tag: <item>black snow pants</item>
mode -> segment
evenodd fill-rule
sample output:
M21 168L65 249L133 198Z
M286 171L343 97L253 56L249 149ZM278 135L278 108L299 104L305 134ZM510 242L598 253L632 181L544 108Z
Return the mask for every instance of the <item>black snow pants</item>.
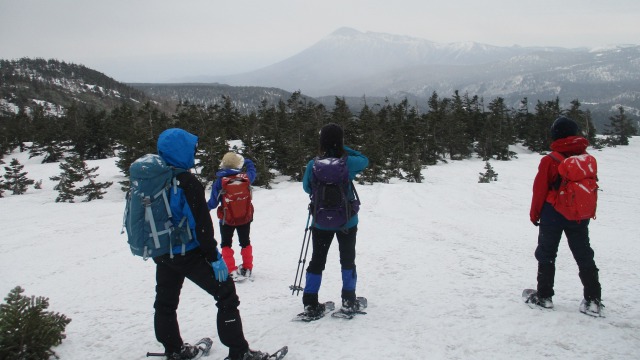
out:
M181 289L186 277L215 298L217 309L217 331L221 342L229 348L229 358L237 358L246 351L249 347L243 333L241 317L238 308L240 303L236 291L234 283L230 277L224 282L218 282L215 278L211 265L204 257L199 248L187 252L184 256L175 253L172 260L168 254L153 259L156 264L156 290L154 323L156 338L165 348L165 353L179 352L183 344L177 319L177 311ZM197 312L201 309L192 309Z
M584 298L588 300L601 299L601 286L599 282L598 270L594 260L594 252L590 246L589 231L589 219L580 221L570 221L556 211L550 203L545 203L542 210L539 228L538 245L535 252L535 256L538 261L538 274L537 278L538 284L537 290L540 297L552 297L554 293L555 261L563 231L567 239L568 244L579 269L579 276L583 285L584 293Z

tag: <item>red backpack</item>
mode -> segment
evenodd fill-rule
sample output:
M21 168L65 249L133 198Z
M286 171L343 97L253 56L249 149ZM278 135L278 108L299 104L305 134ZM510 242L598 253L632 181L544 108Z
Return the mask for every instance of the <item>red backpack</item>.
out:
M246 173L240 173L235 175L223 177L221 180L220 205L217 210L218 219L222 220L222 224L233 226L237 226L246 224L252 221L254 210L252 203L252 194L250 181Z
M586 153L565 158L561 153L553 151L550 155L554 160L559 162L558 169L560 180L556 199L553 205L556 210L569 220L578 221L592 218L596 219L597 195L598 188L597 181L597 163L595 158L591 155Z

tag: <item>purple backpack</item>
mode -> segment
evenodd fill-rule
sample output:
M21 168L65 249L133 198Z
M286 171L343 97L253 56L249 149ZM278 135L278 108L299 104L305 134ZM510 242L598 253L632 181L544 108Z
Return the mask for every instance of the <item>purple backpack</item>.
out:
M315 157L313 167L311 205L311 211L315 222L313 223L325 228L342 228L359 210L360 202L354 187L349 178L349 173L346 162L348 158L345 156L341 158L335 158L331 157L323 158ZM353 190L353 199L349 198L349 190L350 183Z

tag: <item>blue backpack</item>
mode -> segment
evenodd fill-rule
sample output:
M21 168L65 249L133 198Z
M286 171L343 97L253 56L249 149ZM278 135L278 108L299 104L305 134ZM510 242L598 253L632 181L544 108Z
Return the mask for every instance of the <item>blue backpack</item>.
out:
M184 254L186 244L193 240L191 230L186 216L175 226L172 220L172 214L169 197L181 195L181 191L177 187L176 175L187 170L170 167L160 156L153 154L147 154L133 162L130 168L130 189L127 195L126 207L124 213L123 226L126 230L131 251L134 255L141 256L144 260L169 253L173 256L173 248L177 245L182 245L182 253Z
M326 158L315 157L313 165L313 169L311 203L311 209L314 220L314 224L327 228L341 228L345 226L353 215L357 214L360 204L359 198L352 183L349 179L349 173L346 162L348 158L346 156L339 158L328 157ZM350 184L353 191L354 197L350 200L348 191Z

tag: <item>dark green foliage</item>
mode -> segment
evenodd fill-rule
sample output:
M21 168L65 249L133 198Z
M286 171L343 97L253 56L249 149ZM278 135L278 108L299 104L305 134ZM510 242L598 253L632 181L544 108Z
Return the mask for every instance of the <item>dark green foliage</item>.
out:
M61 162L59 166L62 171L59 176L50 177L51 180L58 181L58 184L54 186L54 190L58 190L59 194L55 201L58 202L74 202L75 197L81 195L80 190L76 188L76 183L84 180L81 171L83 161L77 156L68 157L64 162Z
M605 135L608 135L604 143L608 146L627 145L629 144L629 137L637 135L637 130L626 114L623 107L619 107L617 114L610 117L610 123L606 126Z
M47 360L51 357L59 358L51 347L59 345L66 336L63 332L71 320L62 314L46 311L49 306L49 299L42 297L27 297L21 294L25 291L19 286L10 291L5 299L5 303L0 305L0 359L27 360Z
M12 192L13 195L20 195L25 193L29 185L33 185L35 181L26 177L27 173L22 171L25 165L21 165L17 159L13 158L9 166L5 166L4 168L6 172L4 175L5 181L3 185L3 188Z
M64 140L63 133L63 122L55 116L47 115L41 106L36 106L32 113L32 144L29 149L30 153L30 157L43 156L42 163L51 163L60 161L63 157L64 151L62 144Z
M83 161L82 164L81 173L86 184L82 186L78 189L80 195L86 197L83 201L87 202L98 199L102 199L104 194L106 193L106 189L112 185L112 182L98 182L94 180L99 175L95 173L99 167L95 167L91 168L87 167L87 163Z
M53 188L59 192L59 194L55 201L58 202L75 202L75 197L86 197L83 201L87 202L97 199L102 199L104 194L106 193L105 189L111 186L113 182L96 182L95 179L98 175L95 173L99 167L89 168L87 165L78 155L67 158L65 162L60 164L61 175L49 178L54 181L58 181L58 184ZM76 184L82 182L85 184L76 188Z
M301 181L307 162L318 153L318 130L328 122L339 123L345 129L345 144L369 156L369 166L356 180L361 183L387 182L393 177L412 182L423 182L423 170L428 166L443 162L467 159L475 155L485 160L508 160L516 155L508 149L519 142L534 152L549 151L549 128L557 116L566 115L578 122L585 137L595 146L623 144L635 131L624 111L612 118L611 135L605 142L596 138L591 112L582 110L579 100L573 100L569 109L562 109L558 98L548 101L538 101L533 109L525 97L517 109L510 108L503 98L498 97L485 104L483 98L456 91L449 97L441 97L435 92L427 99L411 98L396 102L378 99L380 103L368 104L366 98L361 99L364 106L355 113L344 98L334 97L331 109L297 91L285 99L285 93L275 91L264 95L253 111L239 105L260 89L217 86L184 85L176 87L186 91L179 96L172 95L164 100L178 105L170 112L158 102L142 102L125 101L105 107L84 100L65 102L63 111L54 114L32 103L33 93L15 93L8 101L18 105L17 113L0 113L0 149L3 155L18 147L23 151L28 143L31 156L43 156L43 162L60 161L65 154L73 154L83 160L100 159L117 155L117 165L127 178L130 164L145 153L156 153L157 136L167 128L180 127L198 136L199 142L196 157L196 174L203 183L207 184L215 180L221 158L237 140L242 145L237 151L255 162L258 177L254 185L268 188L276 175L283 175L295 181ZM127 92L127 86L114 85L101 74L70 64L51 61L36 60L31 65L45 79L67 78L100 86L87 89L107 97L110 92ZM59 201L71 201L82 192L90 191L86 201L101 197L108 184L93 183L84 175L79 175L81 180L73 180L74 173L62 174L58 178ZM213 91L206 103L189 103L191 91L202 86ZM24 69L29 61L1 63L9 68ZM89 181L88 188L76 189L74 182ZM27 82L26 88L37 85L40 92L47 84ZM16 80L2 68L1 75ZM122 189L127 191L128 181L124 180ZM154 84L144 88L153 92Z
M488 160L487 162L486 160L484 169L486 170L485 173L480 173L479 181L477 182L482 183L488 183L492 181L497 181L498 174L494 171L493 167L490 164Z

